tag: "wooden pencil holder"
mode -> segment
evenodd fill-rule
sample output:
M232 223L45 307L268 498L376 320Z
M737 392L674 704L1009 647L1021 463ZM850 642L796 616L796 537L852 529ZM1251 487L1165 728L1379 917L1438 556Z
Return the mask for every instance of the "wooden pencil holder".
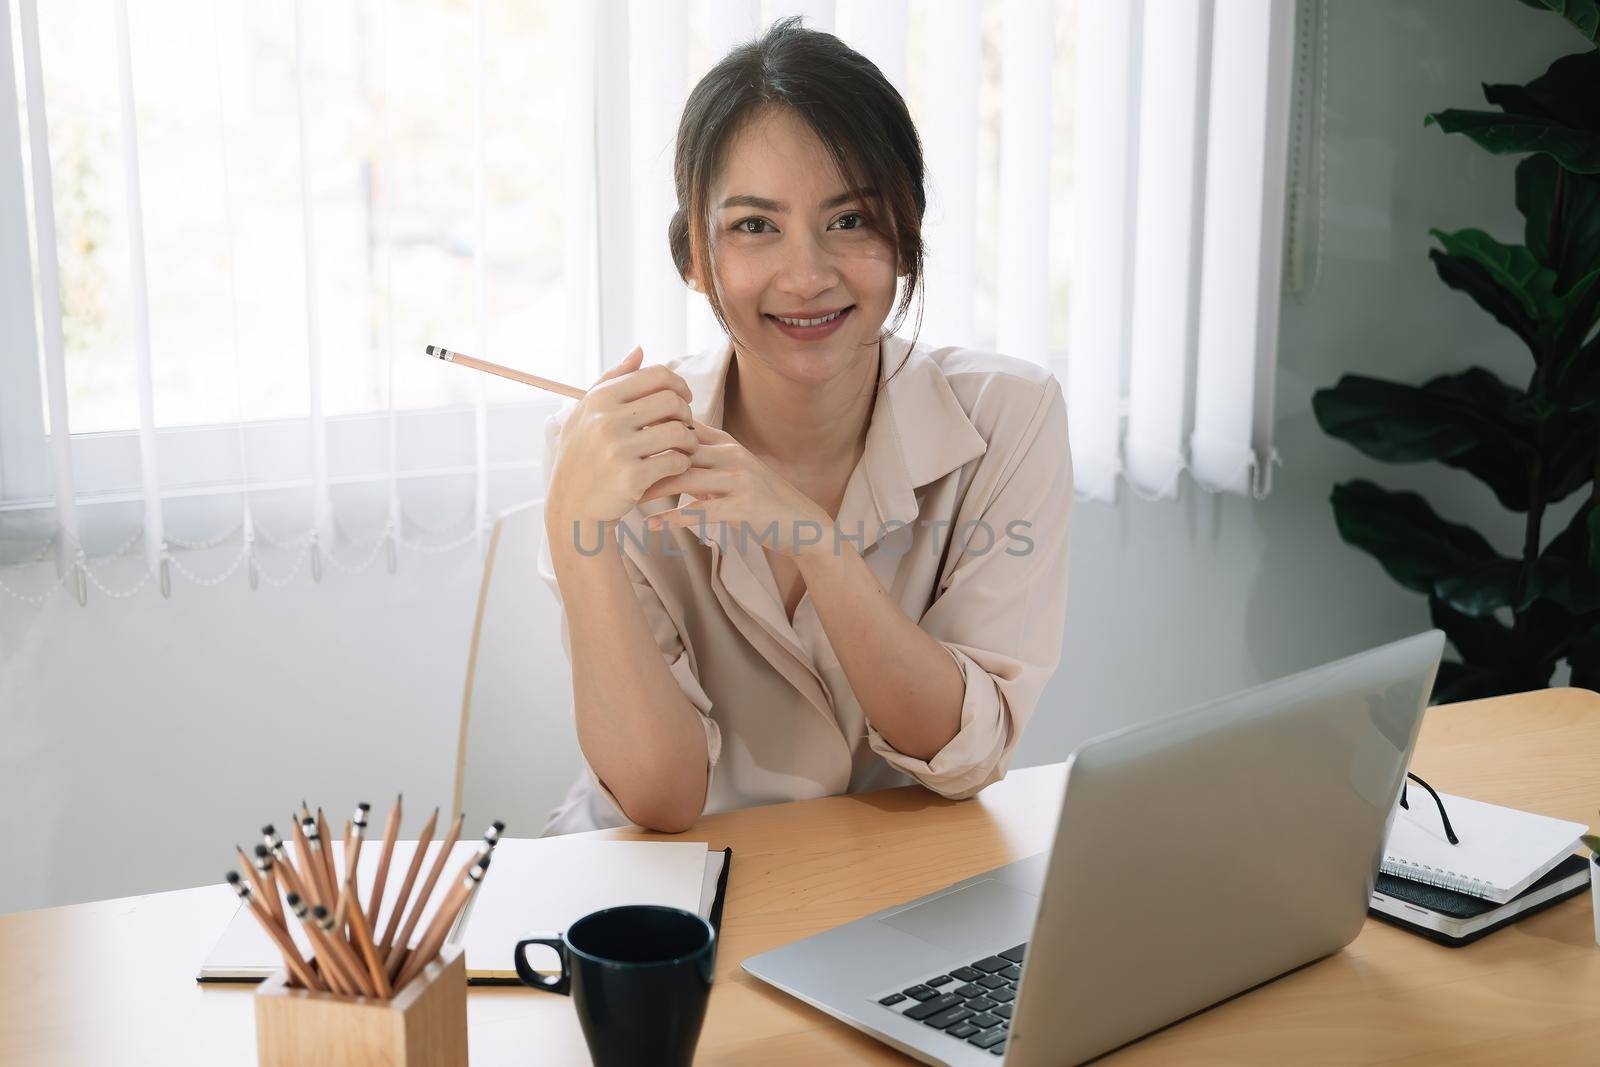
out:
M288 974L282 970L263 983L254 994L259 1067L464 1067L468 1062L466 1003L467 986L464 949L452 944L389 1001L338 996L287 986Z

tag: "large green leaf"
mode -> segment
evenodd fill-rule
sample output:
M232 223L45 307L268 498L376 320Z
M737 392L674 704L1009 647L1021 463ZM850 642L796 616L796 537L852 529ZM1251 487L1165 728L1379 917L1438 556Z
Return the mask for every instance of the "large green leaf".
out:
M1334 387L1317 391L1312 397L1312 410L1322 430L1380 461L1398 463L1438 461L1469 472L1490 486L1504 507L1525 511L1529 502L1529 466L1534 453L1528 438L1515 433L1516 424L1527 421L1516 412L1525 395L1479 367L1458 374L1441 376L1417 387L1356 375L1345 375Z
M1600 526L1600 508L1580 509L1573 516L1566 527L1545 546L1538 560L1540 594L1567 611L1580 615L1600 610L1600 561L1595 558L1595 528Z
M1537 571L1514 559L1497 559L1467 572L1438 579L1434 585L1434 594L1457 611L1475 618L1489 616L1502 607L1510 608L1515 614L1524 611L1536 600L1542 591Z
M1525 5L1536 9L1547 10L1557 13L1566 19L1592 42L1600 40L1600 3L1595 0L1521 0Z
M1535 601L1518 619L1522 631L1520 644L1516 653L1517 661L1528 664L1554 664L1566 654L1573 635L1588 626L1585 616L1577 615L1546 597Z
M1542 351L1539 335L1539 324L1525 310L1516 296L1502 287L1489 272L1472 260L1464 257L1447 255L1437 249L1430 249L1429 255L1440 278L1450 287L1466 293L1485 310L1524 341L1537 361Z
M1447 254L1468 259L1479 265L1507 292L1515 298L1525 314L1536 320L1548 318L1550 313L1560 306L1555 293L1555 272L1538 261L1527 247L1518 245L1505 245L1483 231L1469 228L1452 233L1437 229L1430 230L1430 234L1438 240Z
M1420 495L1408 492L1391 492L1363 479L1335 485L1330 500L1342 540L1372 555L1390 576L1409 589L1432 595L1437 581L1476 569L1500 558L1486 540L1472 528L1447 522L1436 514Z
M1557 295L1555 272L1537 259L1527 246L1503 244L1483 231L1469 228L1451 233L1436 229L1429 232L1443 245L1446 256L1469 261L1482 269L1480 275L1463 275L1460 284L1440 271L1446 283L1465 290L1483 307L1520 335L1539 360L1548 352L1570 351L1588 335L1600 304L1600 269L1576 281L1568 292ZM1487 275L1492 287L1485 289L1482 275Z
M1573 128L1547 118L1498 112L1448 109L1427 116L1424 124L1437 124L1445 133L1463 133L1485 150L1498 154L1524 154L1538 152L1550 154L1568 170L1587 174L1600 173L1600 134Z
M1487 101L1509 113L1548 119L1574 129L1593 132L1600 131L1600 101L1597 97L1597 89L1600 85L1600 51L1590 51L1562 57L1553 62L1544 74L1525 85L1484 85L1484 94Z
M1538 154L1523 160L1516 168L1516 206L1526 219L1524 241L1529 250L1538 261L1556 272L1554 289L1558 294L1567 292L1575 281L1600 267L1600 177L1566 172L1548 155ZM1551 217L1559 182L1561 197L1559 228L1552 234Z
M1311 406L1319 425L1327 434L1349 442L1367 455L1385 462L1400 463L1439 460L1457 456L1475 447L1485 437L1500 439L1507 437L1495 417L1505 412L1507 402L1480 406L1434 387L1434 382L1418 387L1348 373L1333 387L1316 391ZM1494 376L1476 367L1465 374Z
M1436 596L1429 596L1430 619L1435 627L1443 631L1464 662L1485 669L1499 671L1511 669L1515 662L1512 629L1504 625L1493 616L1475 617L1458 611Z
M1589 484L1593 479L1595 450L1600 442L1600 411L1586 410L1575 413L1562 412L1548 421L1546 433L1545 462L1542 469L1543 500L1548 504L1556 503Z
M1593 331L1600 316L1600 269L1596 269L1573 283L1569 290L1557 297L1559 304L1555 311L1560 319L1559 325L1549 337L1549 352L1554 356L1577 350Z
M1546 387L1547 394L1553 402L1570 411L1589 412L1600 411L1600 336L1581 350L1562 359L1551 372Z

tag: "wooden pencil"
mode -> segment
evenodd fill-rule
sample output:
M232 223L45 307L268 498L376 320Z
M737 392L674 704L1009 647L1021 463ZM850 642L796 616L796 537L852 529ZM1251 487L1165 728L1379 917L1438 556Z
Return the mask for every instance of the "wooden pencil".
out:
M462 871L455 884L435 915L422 939L414 952L410 953L394 985L395 989L401 989L435 957L442 946L450 928L472 892L481 881L492 859L490 850L486 849L475 856Z
M366 802L359 802L352 818L347 824L346 865L346 877L358 868L359 858L367 827L370 804ZM359 897L355 903L359 907Z
M317 873L319 864L313 862L311 850L302 822L296 818L292 823L291 832L294 843L296 856L299 862L298 871L303 872L302 883L303 894L310 907L322 903L322 889L321 880Z
M358 900L355 880L353 875L345 882L341 895L340 909L345 913L360 957L375 988L377 995L385 999L392 998L393 990L377 955L368 923Z
M428 903L431 894L442 873L460 834L464 820L464 814L457 817L451 829L441 844L440 850L415 900L396 941L390 945L389 954L385 962L387 970L391 977L396 976L401 965L401 959L406 953L410 937Z
M427 345L426 353L441 360L458 364L571 398L580 399L585 395L586 390L472 357L439 346Z
M263 830L264 843L274 858L274 870L288 892L309 899L305 886L288 854L284 841L276 835L274 827L269 823Z
M277 945L290 972L305 988L322 992L325 988L305 962L285 928L279 926L271 917L258 899L254 899L250 887L244 884L237 871L228 871L227 879L246 907L262 926Z
M281 902L273 858L266 845L257 843L254 848L254 865L259 874L274 917L288 931L288 923Z
M412 858L389 914L389 919L377 948L387 967L388 953L409 899L409 895L414 885L435 830L439 811L436 807L423 827L415 846Z
M339 877L335 867L332 846L333 840L322 808L319 806L316 813L316 823L323 846L323 859L326 872L328 894L330 899L327 903L331 910L338 893Z
M380 913L390 864L402 817L403 794L399 794L390 812L385 828L383 844L368 906L364 913L369 919L369 927L375 927ZM356 906L361 906L357 899Z
M343 966L311 912L306 900L296 893L290 893L286 899L291 912L301 921L316 951L316 958L323 975L334 992L348 996L360 995L360 990L346 973Z
M343 969L344 973L365 996L376 997L376 988L347 942L338 936L335 926L333 914L324 906L320 905L312 910L312 915L326 942Z
M320 830L314 817L303 818L300 827L300 833L307 843L306 865L316 886L314 906L331 907L335 900L335 893L329 873Z
M279 925L287 932L287 926L273 914L270 908L268 891L260 873L250 861L240 846L236 845L236 852L240 860L242 868L250 883L252 901L259 904L266 913L269 920Z

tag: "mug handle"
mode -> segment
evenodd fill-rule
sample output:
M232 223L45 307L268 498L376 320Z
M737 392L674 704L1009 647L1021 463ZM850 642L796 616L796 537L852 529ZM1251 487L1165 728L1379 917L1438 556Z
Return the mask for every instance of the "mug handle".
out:
M518 942L514 951L514 962L519 979L529 987L563 995L570 995L571 973L563 939L558 935L528 937ZM539 945L552 948L556 953L561 965L560 977L550 979L544 978L529 965L526 958L526 948L531 945Z

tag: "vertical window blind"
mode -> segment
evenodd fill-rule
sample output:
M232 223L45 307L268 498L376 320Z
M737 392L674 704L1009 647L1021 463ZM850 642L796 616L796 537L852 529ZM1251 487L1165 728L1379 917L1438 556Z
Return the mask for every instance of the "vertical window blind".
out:
M1119 477L1145 495L1174 496L1183 469L1208 489L1261 495L1267 490L1292 7L1288 0L1166 0L1161 4L1018 0L837 0L801 4L732 0L603 0L590 4L373 0L337 5L149 0L0 0L0 504L0 594L38 603L63 591L128 597L153 584L170 596L174 579L280 584L478 546L497 511L538 495L540 423L556 401L422 357L431 342L586 385L637 342L654 362L721 339L704 300L676 277L667 248L675 127L689 88L714 61L776 18L796 12L870 56L907 98L924 139L930 175L923 341L991 349L1052 366L1066 385L1079 495L1113 501Z
M1079 494L1114 501L1119 475L1133 491L1149 498L1175 498L1184 469L1202 489L1266 496L1273 464L1273 389L1281 273L1295 10L1289 0L1163 0L1158 4L1084 4L1079 17L1077 99L1101 105L1078 107L1073 158L1078 175L1066 389Z

